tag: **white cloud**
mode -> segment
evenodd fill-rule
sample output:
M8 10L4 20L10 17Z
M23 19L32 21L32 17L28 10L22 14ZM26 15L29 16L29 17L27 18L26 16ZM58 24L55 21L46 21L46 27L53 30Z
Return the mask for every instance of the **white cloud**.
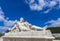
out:
M35 1L33 0L25 0L26 3L29 4L33 3Z
M3 13L1 6L0 8L0 22L3 22L4 24L4 26L0 26L0 29L6 29L12 26L13 26L15 21L11 20L7 20L10 19L4 15L4 11ZM6 17L6 18L5 19L5 17Z
M51 9L47 9L49 10L44 11L44 13L48 13Z
M56 9L59 8L60 8L60 4L60 0L53 0L49 1L43 0L37 0L39 2L36 2L36 0L26 0L25 1L29 6L31 10L33 10L42 11L43 13L42 9L43 10L46 8L50 8L48 9L47 9L49 13L49 9L51 9L56 6L57 6ZM59 5L57 5L58 3ZM45 10L45 11L46 11L47 10Z
M9 29L9 27L1 26L0 25L0 30L4 30Z
M5 20L4 17L4 12L3 14L2 10L0 6L0 21L4 21Z
M48 24L50 23L51 25L48 27L60 27L60 18L56 19L58 20L51 20L45 23Z
M9 26L13 26L15 21L11 20L5 20L4 22L4 26L11 27Z
M32 4L34 5L30 5L31 10L38 10L38 11L42 10L42 7L36 4Z
M53 7L58 3L55 1L51 1L49 5L49 7Z

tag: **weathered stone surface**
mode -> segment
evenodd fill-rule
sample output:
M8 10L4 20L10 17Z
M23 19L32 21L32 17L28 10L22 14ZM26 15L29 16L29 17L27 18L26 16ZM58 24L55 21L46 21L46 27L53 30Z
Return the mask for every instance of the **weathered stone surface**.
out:
M37 38L4 38L3 41L54 41L50 39L45 39Z

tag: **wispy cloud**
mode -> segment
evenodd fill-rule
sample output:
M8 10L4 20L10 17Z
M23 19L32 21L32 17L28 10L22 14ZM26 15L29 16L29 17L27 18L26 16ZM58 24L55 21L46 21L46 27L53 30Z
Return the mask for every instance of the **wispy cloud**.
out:
M0 6L0 21L4 21L5 20L4 17L4 12L3 14L2 10Z
M9 18L5 16L3 11L2 10L1 6L0 8L0 22L3 22L4 24L4 26L0 26L0 29L6 29L12 26L13 26L15 21L7 19Z
M9 27L1 26L0 25L0 30L4 30L9 29Z
M42 12L48 11L47 12L47 14L50 10L50 9L54 8L52 7L60 8L60 0L36 0L38 1L34 0L25 0L25 1L29 6L31 10L35 10L40 11L44 10L45 8L49 8L46 10Z
M56 19L58 20L51 20L45 23L46 24L52 24L48 27L60 27L60 18Z
M44 11L44 13L48 13L51 9L47 9L49 10Z

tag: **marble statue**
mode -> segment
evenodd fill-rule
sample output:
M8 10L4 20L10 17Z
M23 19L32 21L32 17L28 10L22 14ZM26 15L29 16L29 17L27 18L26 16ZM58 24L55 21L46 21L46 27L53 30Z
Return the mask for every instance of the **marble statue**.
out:
M43 30L44 32L47 28L47 26L44 27L44 28L33 25L29 24L31 23L25 22L23 18L20 18L20 21L18 21L16 20L14 24L14 26L11 30L11 32L15 32L24 31L28 31L35 30L33 31L38 30L36 31L40 30Z

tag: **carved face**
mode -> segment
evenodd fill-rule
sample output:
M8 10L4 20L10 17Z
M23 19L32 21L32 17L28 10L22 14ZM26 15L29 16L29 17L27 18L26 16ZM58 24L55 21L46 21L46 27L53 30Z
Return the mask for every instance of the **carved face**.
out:
M25 21L24 20L23 18L20 18L20 21L21 23Z

